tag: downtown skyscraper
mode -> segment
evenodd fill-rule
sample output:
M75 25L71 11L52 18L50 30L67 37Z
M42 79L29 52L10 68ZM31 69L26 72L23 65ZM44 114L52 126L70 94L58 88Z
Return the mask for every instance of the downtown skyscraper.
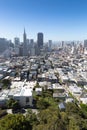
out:
M27 44L27 38L25 30L25 28L24 28L23 41L23 56L27 56L28 55Z
M43 33L39 32L37 35L37 42L38 48L41 48L39 49L43 48Z

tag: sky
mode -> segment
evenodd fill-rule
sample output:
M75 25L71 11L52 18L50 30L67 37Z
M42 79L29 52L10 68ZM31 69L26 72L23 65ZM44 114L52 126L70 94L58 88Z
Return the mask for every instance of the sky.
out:
M37 40L37 33L39 32L43 32L44 34L44 41L46 41L50 39L54 41L69 40L82 40L87 39L87 0L0 0L0 37L4 37L8 39L14 39L14 37L18 37L22 40L24 28L24 26L27 34L27 38Z

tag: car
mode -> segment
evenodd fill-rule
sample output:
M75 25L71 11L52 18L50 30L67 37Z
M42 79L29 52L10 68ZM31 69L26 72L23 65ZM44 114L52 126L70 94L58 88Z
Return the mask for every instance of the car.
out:
M25 113L26 112L24 108L21 108L20 111L21 113Z
M19 113L21 111L19 109L15 109L17 110L12 109L12 113L15 114L15 113Z

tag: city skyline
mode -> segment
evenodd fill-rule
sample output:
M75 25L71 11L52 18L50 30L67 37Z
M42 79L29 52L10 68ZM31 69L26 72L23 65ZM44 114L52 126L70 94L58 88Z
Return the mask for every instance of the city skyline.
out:
M44 35L44 40L47 41L50 39L54 40L52 41L71 40L83 40L87 38L87 16L86 18L87 12L87 7L86 9L87 1L85 0L65 0L37 0L39 1L33 0L14 0L16 1L8 0L2 0L4 1L0 1L0 17L1 15L0 22L0 37L5 37L12 40L15 38L13 37L19 37L23 42L23 30L25 26L25 29L27 34L27 38L37 40L37 34L38 32L42 32Z

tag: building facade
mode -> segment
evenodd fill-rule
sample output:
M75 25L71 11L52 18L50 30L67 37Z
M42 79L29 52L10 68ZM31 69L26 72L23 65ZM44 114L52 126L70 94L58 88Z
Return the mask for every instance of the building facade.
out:
M39 48L43 48L43 33L38 33L37 36L37 43Z
M24 28L23 40L23 56L27 56L28 55L27 44L27 38L26 33Z

